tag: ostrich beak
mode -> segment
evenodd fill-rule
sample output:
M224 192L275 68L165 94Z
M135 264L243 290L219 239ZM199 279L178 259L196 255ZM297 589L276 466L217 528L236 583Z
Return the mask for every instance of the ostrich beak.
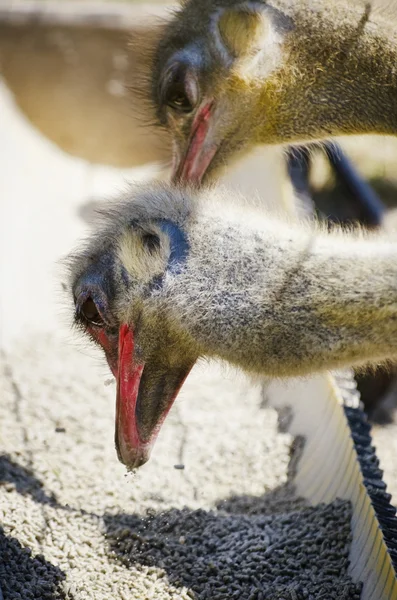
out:
M117 373L116 371L117 387L115 440L119 460L130 470L140 467L149 459L152 448L162 425L183 383L192 368L193 364L175 367L163 366L158 361L151 359L145 363L137 359L135 349L134 333L130 327L124 324L120 328L119 333Z
M117 386L115 435L115 443L119 459L129 469L137 468L142 465L149 459L151 450L161 427L183 383L197 359L187 358L185 352L164 352L164 342L157 348L152 348L151 353L142 360L136 344L137 329L121 323L112 314L111 305L115 295L116 285L113 278L114 264L112 254L109 250L101 256L78 278L73 286L73 291L75 306L75 321L84 327L85 332L103 349L109 366L116 380ZM188 245L184 235L175 224L165 221L161 225L169 236L171 249L169 263L169 271L176 272L184 261L188 251Z
M211 119L213 112L213 102L211 101L203 105L198 111L193 122L191 133L186 151L181 160L176 163L172 178L173 183L192 183L198 185L202 182L204 176L218 149L217 144L210 139Z

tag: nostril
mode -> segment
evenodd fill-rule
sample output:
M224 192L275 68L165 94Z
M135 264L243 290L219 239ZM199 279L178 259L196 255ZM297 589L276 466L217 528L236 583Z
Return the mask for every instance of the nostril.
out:
M80 312L83 317L88 323L99 326L102 326L104 322L95 303L91 297L88 297L83 303L80 308Z

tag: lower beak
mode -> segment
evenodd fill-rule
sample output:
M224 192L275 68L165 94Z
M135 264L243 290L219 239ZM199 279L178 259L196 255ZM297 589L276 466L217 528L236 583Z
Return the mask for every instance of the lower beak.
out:
M217 145L209 140L209 132L212 113L212 102L208 102L199 110L195 118L192 126L192 130L187 149L184 156L176 167L171 179L175 183L188 183L197 185L201 183L217 151Z
M115 441L119 460L130 470L140 467L149 459L152 448L162 425L183 383L192 368L193 364L170 368L165 366L161 366L159 362L152 359L144 363L136 360L135 344L133 331L126 325L122 325L119 332L117 383L116 420Z

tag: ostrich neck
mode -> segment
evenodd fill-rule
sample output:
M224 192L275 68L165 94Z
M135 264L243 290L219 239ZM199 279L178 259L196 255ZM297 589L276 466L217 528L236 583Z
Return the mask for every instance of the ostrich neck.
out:
M203 354L218 356L247 370L272 376L287 376L386 359L397 353L397 244L378 240L353 240L312 231L302 231L267 221L260 230L247 231L237 224L215 228L207 224L200 225L192 236L191 255L186 272L180 276L171 296L172 311L175 319L198 343Z
M262 130L259 135L267 142L304 141L342 135L369 133L393 135L397 133L397 36L386 20L366 13L364 7L355 10L346 4L314 2L308 3L288 3L293 28L286 34L283 45L283 67L262 87L260 102L266 117L260 120ZM314 9L319 4L322 12Z

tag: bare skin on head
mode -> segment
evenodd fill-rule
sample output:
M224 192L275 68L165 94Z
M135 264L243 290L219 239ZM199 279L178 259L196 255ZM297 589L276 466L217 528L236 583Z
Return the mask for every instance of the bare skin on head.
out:
M124 200L110 210L102 229L95 232L82 251L70 258L71 277L76 325L102 347L117 383L116 443L120 460L130 468L138 467L148 460L156 436L184 381L197 359L204 356L221 358L249 373L267 376L294 376L347 366L381 362L397 355L397 242L374 234L326 233L314 225L299 225L281 221L229 199L221 198L219 193L184 191L158 184L133 188Z
M159 42L151 50L145 46L146 95L155 114L155 121L170 131L173 141L173 180L200 184L203 180L216 177L225 164L249 151L258 144L282 144L324 139L339 135L374 133L392 135L397 134L397 38L393 24L381 13L360 1L326 2L322 0L310 2L289 0L253 1L231 0L186 0L168 23L158 30ZM145 88L141 79L137 87Z

